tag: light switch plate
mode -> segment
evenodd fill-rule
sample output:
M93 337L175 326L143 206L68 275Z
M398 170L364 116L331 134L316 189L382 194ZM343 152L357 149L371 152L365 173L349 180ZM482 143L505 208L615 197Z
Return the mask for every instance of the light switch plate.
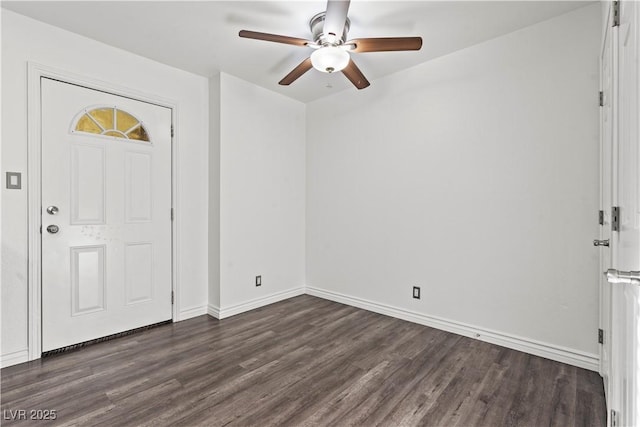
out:
M6 188L9 189L21 189L21 173L17 172L6 172Z

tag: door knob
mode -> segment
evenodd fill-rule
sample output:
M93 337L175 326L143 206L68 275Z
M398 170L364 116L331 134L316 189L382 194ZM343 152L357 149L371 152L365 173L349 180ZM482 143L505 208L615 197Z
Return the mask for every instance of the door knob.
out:
M614 269L609 269L604 273L609 283L613 283L632 284L640 285L640 271L622 271Z
M60 228L56 225L48 225L46 229L50 234L54 234L58 233L59 229Z
M47 213L51 214L49 215L54 215L58 213L59 210L57 206L50 206L46 208Z
M598 239L594 240L593 241L593 245L596 246L610 246L609 243L609 239L601 240L596 240Z

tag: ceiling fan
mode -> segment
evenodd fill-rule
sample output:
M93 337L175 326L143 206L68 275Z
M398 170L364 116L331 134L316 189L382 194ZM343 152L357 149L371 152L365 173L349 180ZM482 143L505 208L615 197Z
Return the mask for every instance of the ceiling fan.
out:
M289 85L312 68L327 73L342 72L357 89L363 89L371 85L350 56L350 53L420 50L422 43L422 37L361 38L347 41L347 34L350 28L350 21L347 16L350 0L328 0L326 11L317 14L311 18L309 24L312 35L312 41L293 37L243 30L238 33L240 37L287 44L314 49L309 58L305 59L280 81L279 85Z

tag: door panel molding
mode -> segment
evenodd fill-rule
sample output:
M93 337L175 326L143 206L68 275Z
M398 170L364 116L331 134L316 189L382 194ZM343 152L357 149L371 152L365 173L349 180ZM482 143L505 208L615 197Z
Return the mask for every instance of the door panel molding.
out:
M78 225L98 225L105 224L106 213L106 190L105 167L106 159L104 147L74 142L71 146L71 191L70 196L71 218L71 224ZM91 200L93 206L85 207L80 206L80 200Z
M130 305L147 302L153 300L153 271L152 267L153 263L153 244L150 242L125 242L124 246L125 254L125 263L124 278L126 295L125 304ZM135 275L135 273L143 269L148 270L148 274ZM148 281L144 280L132 280L137 277L146 278L152 278Z
M106 290L105 263L106 245L98 245L75 247L71 247L71 276L70 274L72 292L71 301L71 316L79 316L105 310L106 308ZM96 263L98 268L92 269L97 271L96 277L88 277L82 274L82 265L88 263ZM85 289L90 286L94 289Z
M28 80L27 94L28 104L27 118L28 122L27 138L28 170L27 178L28 198L28 314L28 347L29 361L41 358L42 346L42 284L41 229L42 224L41 213L41 163L42 159L41 150L42 131L41 116L41 78L47 78L115 95L164 107L171 109L172 125L174 129L178 129L177 117L178 106L175 100L149 94L127 87L109 83L65 70L33 62L27 62ZM172 317L174 321L178 320L180 301L179 255L178 251L180 235L180 215L172 223L171 237L172 273L172 289L175 299L172 308ZM179 211L177 204L179 197L179 171L178 166L179 150L178 135L172 136L171 153L171 205L174 210Z
M125 153L125 223L150 223L152 220L152 196L146 197L146 195L150 195L152 169L153 157L152 153L128 150Z

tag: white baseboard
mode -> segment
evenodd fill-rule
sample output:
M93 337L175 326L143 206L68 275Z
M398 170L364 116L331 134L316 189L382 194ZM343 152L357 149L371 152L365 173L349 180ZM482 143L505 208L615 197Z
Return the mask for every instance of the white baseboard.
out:
M10 366L26 362L29 360L29 353L28 349L25 349L17 351L0 355L0 368L4 368Z
M198 306L196 307L188 308L180 311L179 313L179 317L178 321L181 321L189 319L195 317L207 314L207 306Z
M214 314L217 307L209 306L209 314L219 319L230 317L235 315L261 307L290 298L305 294L305 287L299 287L279 292L263 297L226 307L220 307L217 311L217 316Z
M220 308L211 304L208 304L207 309L207 314L217 319L220 319Z
M310 295L356 307L408 321L469 337L538 356L597 372L599 368L599 355L579 351L568 348L500 332L424 314L330 291L307 286L306 293Z

